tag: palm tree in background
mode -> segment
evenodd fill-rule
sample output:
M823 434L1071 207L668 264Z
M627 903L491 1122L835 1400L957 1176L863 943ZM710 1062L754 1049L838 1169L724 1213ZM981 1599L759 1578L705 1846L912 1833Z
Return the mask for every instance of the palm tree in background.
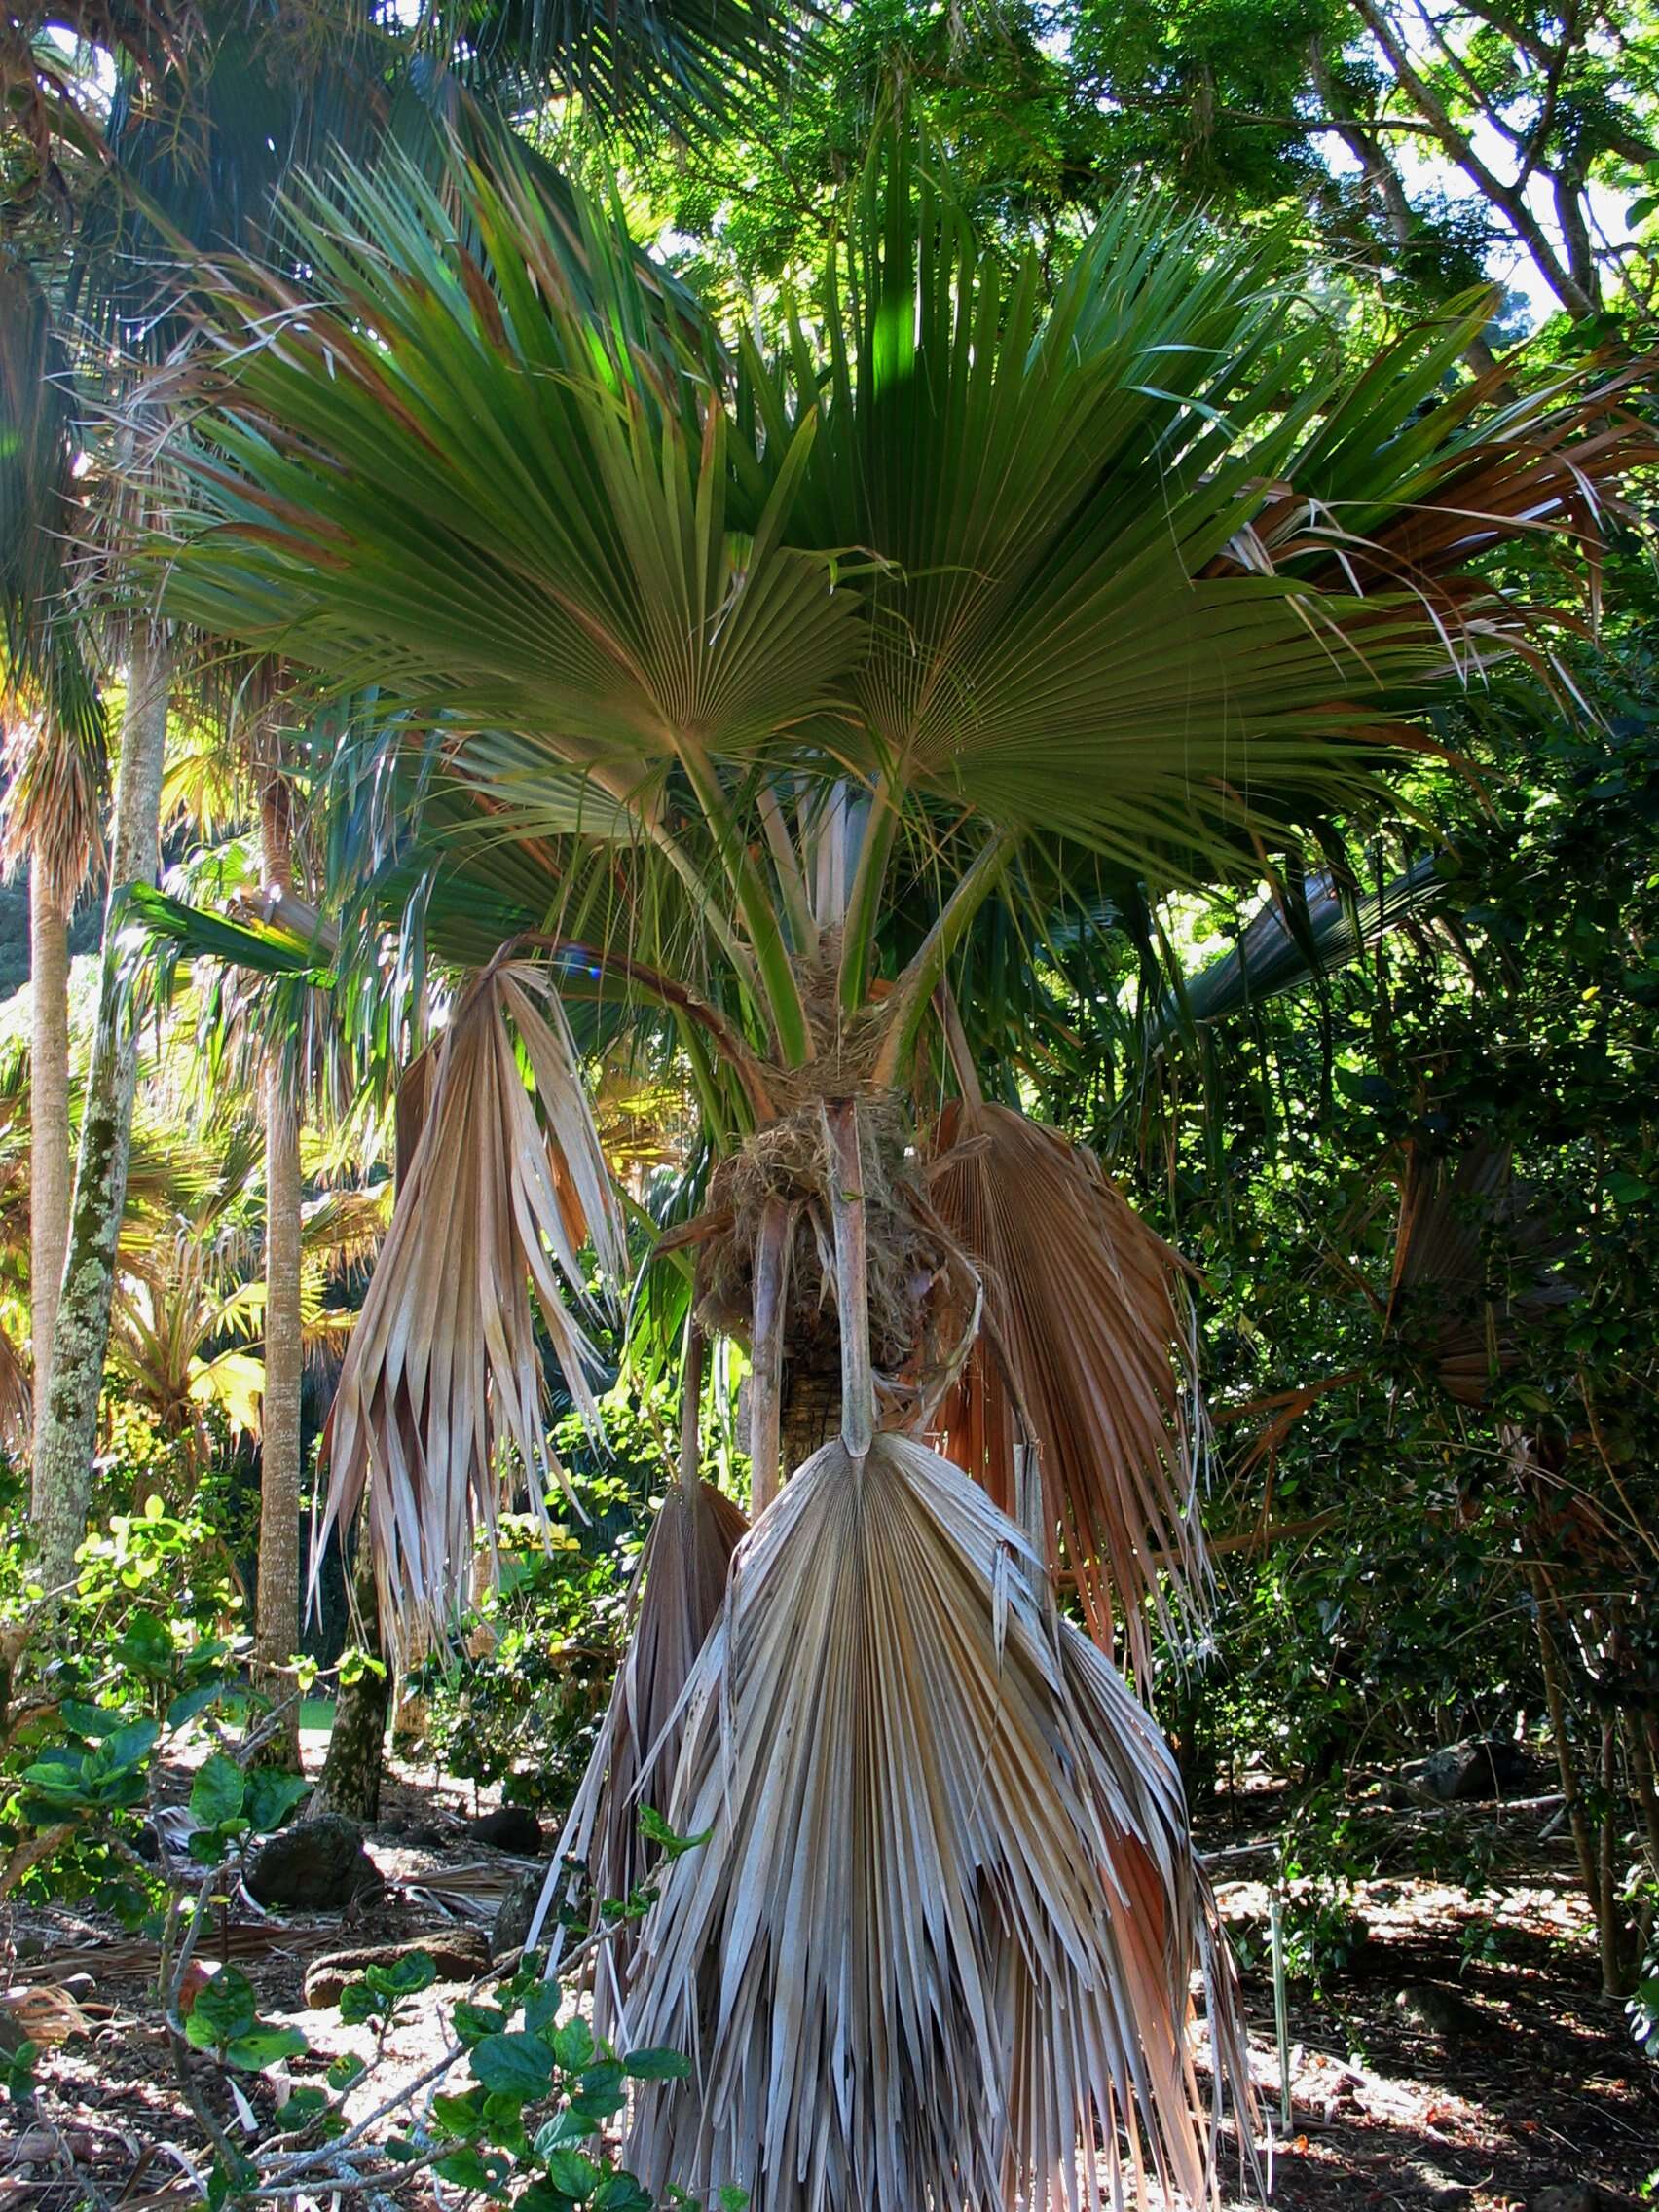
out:
M682 1469L649 1539L636 1638L566 1837L556 1926L652 1876L656 1901L594 1971L601 2032L691 2053L691 2077L641 2090L628 2156L647 2187L744 2188L758 2212L1087 2201L1157 2181L1207 2200L1217 2118L1186 2052L1189 1975L1205 1970L1217 2074L1242 2085L1236 2023L1169 1751L1106 1656L1116 1631L1144 1688L1146 1607L1197 1605L1205 1581L1180 1345L1184 1273L1082 1149L979 1091L975 950L998 915L1039 936L1085 880L1132 900L1260 869L1378 801L1435 700L1515 651L1548 667L1548 603L1600 498L1651 444L1610 388L1563 382L1519 400L1452 375L1490 306L1471 300L1346 373L1259 245L1229 246L1158 205L1116 204L1056 289L980 250L945 191L893 137L869 169L815 300L767 354L655 280L613 223L506 160L436 186L407 166L343 178L298 226L314 296L227 267L180 505L163 546L169 612L397 709L336 766L378 798L352 847L364 929L394 921L417 891L458 994L420 1073L417 1143L331 1414L329 1519L368 1500L387 1615L441 1633L489 1552L509 1464L539 1493L561 1477L541 1423L542 1342L596 1422L584 1316L626 1273L623 1225L587 1105L579 1043L633 1030L673 1046L697 1089L708 1172L655 1248L638 1306L689 1317ZM695 1477L701 1341L734 1337L751 1358L753 1523ZM707 1846L657 1859L641 1805ZM1056 1609L1059 1574L1075 1580L1088 1635Z
M5 789L0 804L0 857L8 870L27 868L29 889L32 1142L29 1166L31 1322L34 1404L43 1404L49 1384L53 1336L68 1235L71 1177L69 1127L69 925L74 906L102 857L106 744L90 621L74 571L76 413L67 353L54 320L46 288L25 251L0 249L0 629Z

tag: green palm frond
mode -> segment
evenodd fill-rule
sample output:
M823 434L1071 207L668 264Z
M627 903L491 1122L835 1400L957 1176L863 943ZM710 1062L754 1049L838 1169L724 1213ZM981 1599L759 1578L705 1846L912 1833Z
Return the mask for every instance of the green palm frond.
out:
M1053 300L975 248L959 216L895 154L853 210L854 305L831 291L821 343L800 323L775 361L741 340L734 377L711 335L674 329L618 231L585 208L580 251L511 174L459 178L480 250L462 248L437 191L408 171L346 179L349 241L314 213L299 225L328 306L319 312L243 275L222 294L223 377L186 465L196 495L167 548L170 605L191 618L477 732L476 792L535 837L591 777L647 813L653 777L725 762L725 802L742 805L753 766L821 774L827 761L918 800L1087 843L1128 871L1179 881L1243 871L1313 816L1366 804L1416 713L1508 649L1537 649L1538 615L1480 565L1504 540L1574 535L1596 490L1650 449L1612 392L1566 385L1495 411L1484 390L1435 397L1479 308L1462 307L1346 378L1254 244L1227 245L1156 204L1114 204ZM524 800L538 758L547 780L542 812Z
M456 55L464 79L505 108L524 107L548 89L577 95L600 121L637 132L669 125L682 132L704 132L730 114L745 81L776 82L801 55L800 14L768 0L448 0L433 12L443 47Z
M269 977L300 977L323 983L331 979L329 969L318 959L318 947L308 936L286 926L280 918L240 921L192 904L153 886L138 884L129 894L129 909L156 940L167 942L188 958L208 958Z
M1434 855L1425 855L1373 887L1343 888L1327 873L1312 878L1305 885L1288 884L1269 898L1243 928L1234 948L1189 977L1165 997L1161 1017L1165 1028L1221 1021L1270 997L1302 988L1352 961L1393 928L1427 909L1440 879Z

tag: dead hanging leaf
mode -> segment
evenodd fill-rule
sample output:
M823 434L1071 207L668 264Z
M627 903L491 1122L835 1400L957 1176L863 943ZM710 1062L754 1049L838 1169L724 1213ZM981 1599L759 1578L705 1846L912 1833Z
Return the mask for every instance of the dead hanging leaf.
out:
M641 1589L635 1626L580 1789L572 1804L527 1939L527 1949L537 1945L548 1913L582 1895L594 1908L605 1900L628 1897L645 1878L657 1853L639 1825L643 1807L663 1813L680 1745L682 1693L722 1604L730 1560L749 1526L740 1506L710 1484L673 1483L652 1525L640 1564ZM628 1929L607 1942L594 1966L597 2021L615 2016L627 1986L633 1950ZM548 1972L556 1971L565 1938L560 1918ZM570 1862L584 1870L573 1881Z
M1206 1961L1211 1932L1169 1749L1103 1656L1056 1620L1039 1563L1013 1523L951 1464L907 1438L882 1434L856 1459L837 1440L797 1472L739 1548L723 1611L691 1675L668 1817L678 1833L712 1837L663 1868L621 2017L602 2024L617 2045L662 2045L690 2054L689 2079L642 2087L626 2148L627 2163L653 2192L674 2181L709 2202L726 2186L748 2190L753 2212L902 2212L1014 2203L1035 2207L1147 2201L1149 2181L1210 2201L1216 2115L1197 2084L1187 2046L1190 1970ZM1227 1980L1215 1976L1212 2029L1222 2073L1239 2053Z
M568 1916L580 1896L593 1917L606 1900L629 1896L645 1881L657 1851L641 1827L645 1810L662 1814L680 1748L685 1686L723 1603L731 1558L749 1524L739 1506L699 1477L701 1414L706 1337L694 1320L685 1331L678 1469L642 1554L633 1633L596 1745L526 1938L534 1948L549 1911L563 1894L547 1972L558 1972ZM619 2009L628 1984L637 1924L618 1929L595 1962L596 2019L607 2019Z
M1177 1358L1187 1337L1180 1291L1185 1263L1130 1210L1090 1153L1038 1123L991 1101L951 1101L940 1118L930 1202L982 1272L986 1322L967 1369L935 1419L941 1451L1013 1510L1017 1412L1029 1418L1040 1453L1043 1526L1051 1568L1071 1567L1091 1634L1110 1645L1115 1605L1124 1620L1137 1679L1144 1679L1147 1655L1142 1601L1164 1604L1158 1567L1169 1567L1178 1595L1196 1603L1207 1577L1196 1503L1195 1451Z
M16 1454L25 1450L33 1419L32 1388L22 1359L4 1325L0 1322L0 1443Z
M538 1513L547 1485L566 1481L542 1423L543 1378L535 1323L539 1313L572 1399L595 1431L600 1420L590 1382L600 1365L575 1315L590 1309L582 1249L590 1244L608 1284L625 1273L625 1238L569 1029L547 979L527 966L504 964L486 970L460 1004L425 1078L414 1154L345 1360L323 1441L330 1485L313 1551L318 1563L331 1527L352 1516L366 1488L385 1619L400 1641L412 1633L440 1637L469 1588L479 1529L494 1554L504 1445L516 1450ZM520 1073L520 1050L534 1079L534 1099Z

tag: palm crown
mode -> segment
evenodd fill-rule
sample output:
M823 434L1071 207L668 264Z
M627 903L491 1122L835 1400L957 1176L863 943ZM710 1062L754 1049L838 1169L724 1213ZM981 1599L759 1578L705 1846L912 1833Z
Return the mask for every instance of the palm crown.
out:
M1548 663L1530 547L1569 554L1604 484L1647 448L1610 391L1566 386L1527 398L1452 375L1487 307L1473 300L1346 378L1268 256L1127 199L1113 206L1057 289L983 251L909 148L891 136L872 165L812 309L788 313L776 350L722 334L634 250L616 220L511 160L345 176L293 221L308 290L234 266L218 274L215 356L165 560L174 612L379 700L375 734L334 764L374 824L358 893L371 923L424 897L432 944L471 974L418 1083L421 1132L333 1414L331 1513L369 1498L387 1593L434 1617L452 1605L497 1508L501 1443L542 1467L534 1298L579 1400L584 1251L616 1276L624 1255L569 1019L655 1026L682 1049L717 1160L699 1209L658 1246L688 1279L692 1333L727 1331L751 1350L754 1525L727 1575L742 1518L696 1481L695 1430L648 1552L640 1627L568 1838L601 1897L628 1895L644 1870L640 1801L720 1848L665 1864L649 1919L600 1970L600 2015L708 2057L709 2079L643 2098L633 2153L647 2183L741 2184L759 2207L912 2206L1070 2197L1080 2150L1137 2126L1163 2180L1203 2194L1209 2119L1178 2055L1190 1967L1211 1955L1170 1755L1099 1653L1119 1618L1144 1685L1143 1599L1203 1578L1178 1368L1183 1272L1081 1150L979 1093L960 958L993 908L1041 916L1056 883L1088 868L1151 889L1240 872L1378 796L1426 706L1511 650ZM1049 1569L1073 1575L1095 1645L1056 1614ZM839 1439L805 1419L825 1373L839 1373ZM1235 2060L1224 1973L1211 1963L1219 2063Z

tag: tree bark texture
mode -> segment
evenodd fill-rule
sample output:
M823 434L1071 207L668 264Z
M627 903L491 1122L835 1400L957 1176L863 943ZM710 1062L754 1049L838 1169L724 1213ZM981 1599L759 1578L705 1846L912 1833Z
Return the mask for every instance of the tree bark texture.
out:
M30 1310L36 1433L38 1437L50 1386L52 1348L68 1239L71 1187L68 1099L69 1062L68 907L38 860L30 868L31 1024L30 1105Z
M255 1679L276 1704L293 1695L293 1677L285 1672L299 1641L301 1575L300 1541L302 1458L301 1214L303 1196L296 1092L278 1042L272 1039L262 1073L266 1156L266 1297L261 1431L261 1500L256 1599ZM266 896L294 888L286 793L273 780L261 794L262 855ZM300 1763L298 1709L293 1705L280 1738L296 1769Z
M785 1359L780 1424L782 1479L788 1480L820 1449L840 1431L842 1406L840 1365L824 1364L824 1346L815 1344L812 1361ZM828 1347L829 1360L837 1361L836 1346L832 1341Z
M369 1825L379 1818L385 1741L392 1690L391 1675L380 1632L379 1600L366 1514L360 1516L352 1576L353 1604L366 1649L384 1662L379 1673L367 1668L352 1684L341 1688L323 1769L307 1810L310 1818L329 1810Z
M91 1505L100 1389L107 1347L119 1236L126 1198L138 1051L138 1031L120 990L115 939L127 894L134 883L154 883L159 863L159 822L171 658L165 636L141 625L132 642L116 793L98 1015L88 1081L66 1251L43 1412L37 1413L32 1505L42 1582L49 1595L71 1582Z

